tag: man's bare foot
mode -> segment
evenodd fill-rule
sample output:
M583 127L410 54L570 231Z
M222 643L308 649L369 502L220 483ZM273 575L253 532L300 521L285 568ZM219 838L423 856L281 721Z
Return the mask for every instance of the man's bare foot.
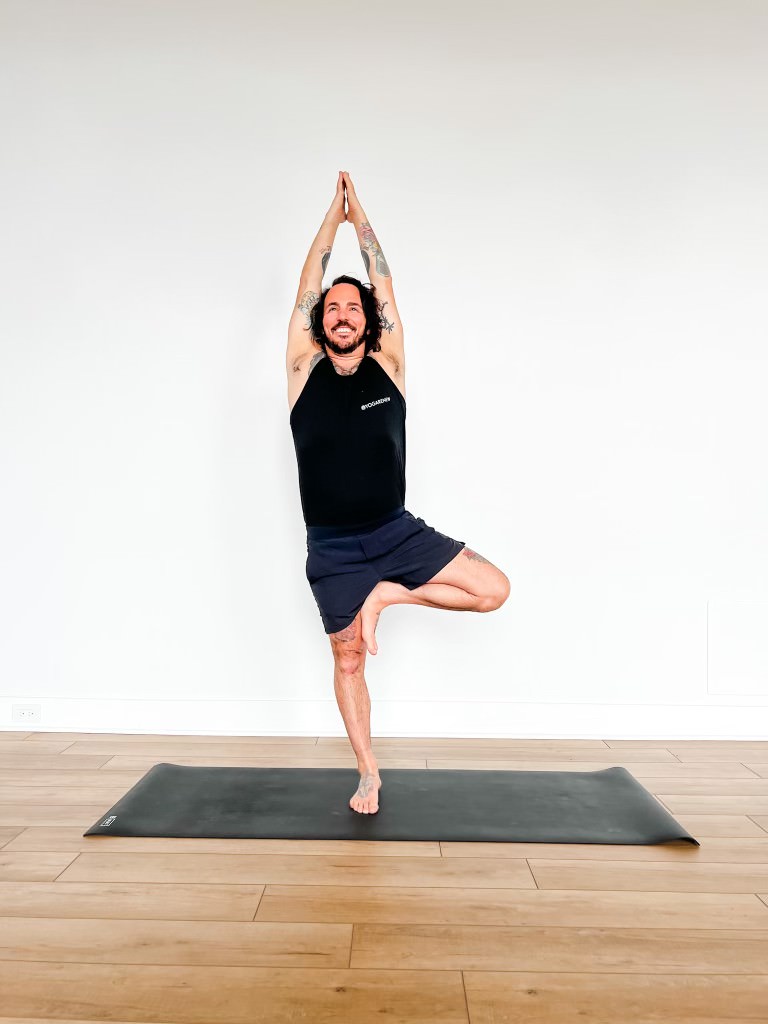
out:
M375 655L378 650L375 635L375 631L379 616L384 607L391 603L398 586L391 581L382 580L375 586L366 599L361 609L361 618L362 638L370 654Z
M381 786L381 779L377 771L361 771L360 783L357 790L350 800L349 805L352 809L360 813L375 813L379 810L378 797L378 791Z

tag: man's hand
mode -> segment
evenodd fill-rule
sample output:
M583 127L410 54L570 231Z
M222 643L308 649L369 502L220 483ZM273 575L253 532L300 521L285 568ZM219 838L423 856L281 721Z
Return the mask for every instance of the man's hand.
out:
M356 225L365 219L365 215L361 205L356 194L355 189L348 172L342 172L343 183L346 190L347 202L348 206L347 219Z
M345 196L343 176L344 172L340 171L337 181L336 192L334 199L326 215L326 221L332 224L336 227L347 220L347 212L345 208Z

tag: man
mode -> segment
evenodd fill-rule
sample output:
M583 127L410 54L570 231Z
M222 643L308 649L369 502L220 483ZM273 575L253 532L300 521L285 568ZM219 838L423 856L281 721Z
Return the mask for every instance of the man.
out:
M381 782L370 738L370 700L364 676L365 653L377 654L375 628L382 609L399 602L443 609L486 612L500 607L509 596L510 584L504 573L461 542L440 533L405 509L405 367L403 331L395 301L389 267L347 172L339 172L335 197L307 256L290 322L287 351L288 396L291 428L297 455L302 506L307 532L307 575L334 653L334 691L360 770L360 786L348 803L358 813L376 813ZM323 293L322 281L338 226L347 219L355 226L370 285L342 275Z

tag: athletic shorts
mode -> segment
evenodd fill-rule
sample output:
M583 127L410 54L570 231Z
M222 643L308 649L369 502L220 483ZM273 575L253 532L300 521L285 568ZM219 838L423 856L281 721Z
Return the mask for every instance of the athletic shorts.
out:
M393 581L413 590L430 580L464 548L465 542L453 539L428 525L401 506L368 529L308 526L306 572L326 633L338 632L352 623L368 595L381 580Z

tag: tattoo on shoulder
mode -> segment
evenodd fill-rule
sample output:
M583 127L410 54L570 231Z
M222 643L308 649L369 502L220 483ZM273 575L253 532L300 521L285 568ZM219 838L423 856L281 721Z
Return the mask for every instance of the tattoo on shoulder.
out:
M462 549L461 553L471 560L476 560L487 564L491 564L489 561L479 554L466 546Z
M302 295L297 308L306 317L307 329L311 324L311 312L313 308L319 300L319 294L311 290L307 290Z
M325 352L321 351L314 355L310 363L308 370L308 376L317 364L321 359L325 358Z

